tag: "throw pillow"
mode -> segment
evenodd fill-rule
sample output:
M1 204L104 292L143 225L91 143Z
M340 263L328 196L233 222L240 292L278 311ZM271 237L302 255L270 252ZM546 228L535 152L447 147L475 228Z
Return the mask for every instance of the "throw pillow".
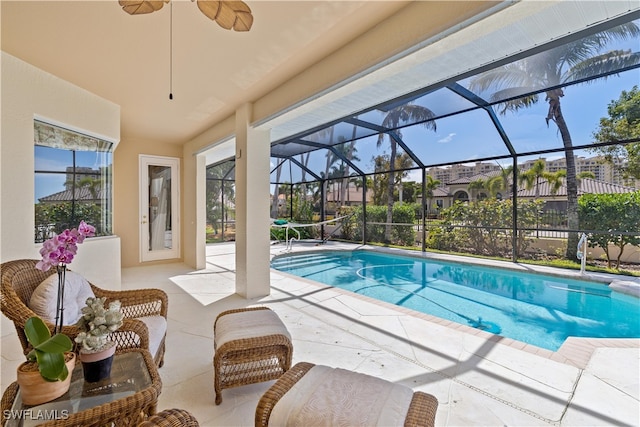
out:
M95 296L87 280L80 275L71 271L67 271L65 275L64 306L63 325L73 325L78 321L82 314L81 309L86 306L86 298ZM39 317L51 323L55 323L57 294L58 290L58 274L52 274L41 283L36 289L32 295L29 306Z

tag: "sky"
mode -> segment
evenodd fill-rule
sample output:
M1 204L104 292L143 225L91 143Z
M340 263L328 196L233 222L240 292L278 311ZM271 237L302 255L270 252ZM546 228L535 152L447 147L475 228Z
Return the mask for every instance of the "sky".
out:
M436 131L429 130L419 125L402 129L402 137L412 151L427 165L432 165L463 160L469 160L509 154L495 127L490 120L487 113L479 109L436 120ZM593 133L597 131L600 118L608 116L607 107L612 101L617 100L623 90L631 90L635 84L640 86L640 68L622 74L588 84L573 85L565 89L565 95L561 100L561 108L570 132L574 146L593 143ZM537 103L532 106L517 112L508 112L504 115L496 114L516 151L520 153L549 149L562 148L562 140L555 123L551 122L547 125L545 119L548 112L548 104L542 94ZM377 135L356 141L358 159L353 162L367 174L373 171L373 157L382 154L389 154L389 143L387 138L381 147L377 148ZM326 163L325 153L320 150L312 154L310 165L316 172L324 172ZM406 180L421 181L421 171L413 171ZM281 177L281 182L291 182L289 171L284 170ZM556 154L543 155L548 159L562 158L565 154L561 152ZM580 149L576 154L581 156L590 157L596 155ZM507 159L499 162L510 166L511 160ZM294 180L300 176L293 167Z
M47 147L35 147L35 170L58 171L66 171L67 166L72 166L73 162L71 152ZM41 174L35 173L35 182L34 203L38 203L38 199L64 190L64 184L67 179L66 173L60 174ZM110 160L103 160L104 156L111 160L111 155L103 152L76 151L76 163L77 167L87 167L97 170L105 163L110 162Z

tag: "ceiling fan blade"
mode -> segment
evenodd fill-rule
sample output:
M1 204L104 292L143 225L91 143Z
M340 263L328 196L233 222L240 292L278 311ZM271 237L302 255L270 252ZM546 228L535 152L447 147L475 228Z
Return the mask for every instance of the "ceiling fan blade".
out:
M119 0L119 3L122 7L125 12L131 15L144 14L150 13L159 10L163 7L164 3L169 3L170 0Z
M218 23L223 28L228 29L232 29L236 31L249 31L253 22L253 18L251 10L247 4L242 1L227 1L205 0L197 0L198 7L204 15Z

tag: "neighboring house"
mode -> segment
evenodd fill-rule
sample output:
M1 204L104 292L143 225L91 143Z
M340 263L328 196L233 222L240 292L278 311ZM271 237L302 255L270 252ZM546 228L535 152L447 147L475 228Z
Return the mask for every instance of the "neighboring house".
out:
M434 190L431 202L431 211L451 207L455 201L467 202L473 200L481 200L492 196L486 188L469 188L472 182L481 180L486 181L498 175L499 172L477 174L469 177L455 179ZM541 178L537 192L535 184L531 189L522 188L518 190L518 197L525 200L537 198L545 201L544 210L566 211L567 198L564 178L560 187L554 194L549 183ZM585 194L609 194L630 193L638 190L634 188L611 183L589 178L584 178L579 181L578 196ZM510 191L507 190L495 196L500 199L511 198Z
M453 205L455 201L467 202L473 200L481 200L490 197L489 191L484 188L472 188L471 183L478 181L487 181L500 174L500 170L495 170L484 173L480 173L465 177L460 177L451 181L447 182L433 191L433 197L431 201L431 211L447 208ZM497 194L497 198L503 199L507 196L506 192ZM430 202L427 199L427 204Z
M567 201L567 197L565 180L563 179L560 188L555 192L553 192L551 186L545 179L541 179L539 185L538 192L535 185L530 189L520 189L517 194L519 198L526 199L534 199L536 197L545 201L544 210L553 210L562 212L566 211ZM611 183L589 178L583 178L578 181L578 197L584 194L613 194L630 193L638 191L634 188Z
M357 187L350 182L344 192L344 196L345 200L341 202L340 198L342 195L340 190L336 185L336 188L327 192L326 198L329 203L335 203L340 206L355 206L362 205L362 198L363 192L362 187ZM367 188L366 198L366 202L370 204L373 199L373 190Z

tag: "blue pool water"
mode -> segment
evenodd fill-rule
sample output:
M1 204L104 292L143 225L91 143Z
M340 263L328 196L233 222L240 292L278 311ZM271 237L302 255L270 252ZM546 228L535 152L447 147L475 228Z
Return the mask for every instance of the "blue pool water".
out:
M640 338L640 299L611 290L608 285L532 273L523 273L511 270L455 263L357 250L349 251L318 252L310 254L296 254L275 258L272 262L272 268L397 305L477 328L554 351L560 347L567 337Z

